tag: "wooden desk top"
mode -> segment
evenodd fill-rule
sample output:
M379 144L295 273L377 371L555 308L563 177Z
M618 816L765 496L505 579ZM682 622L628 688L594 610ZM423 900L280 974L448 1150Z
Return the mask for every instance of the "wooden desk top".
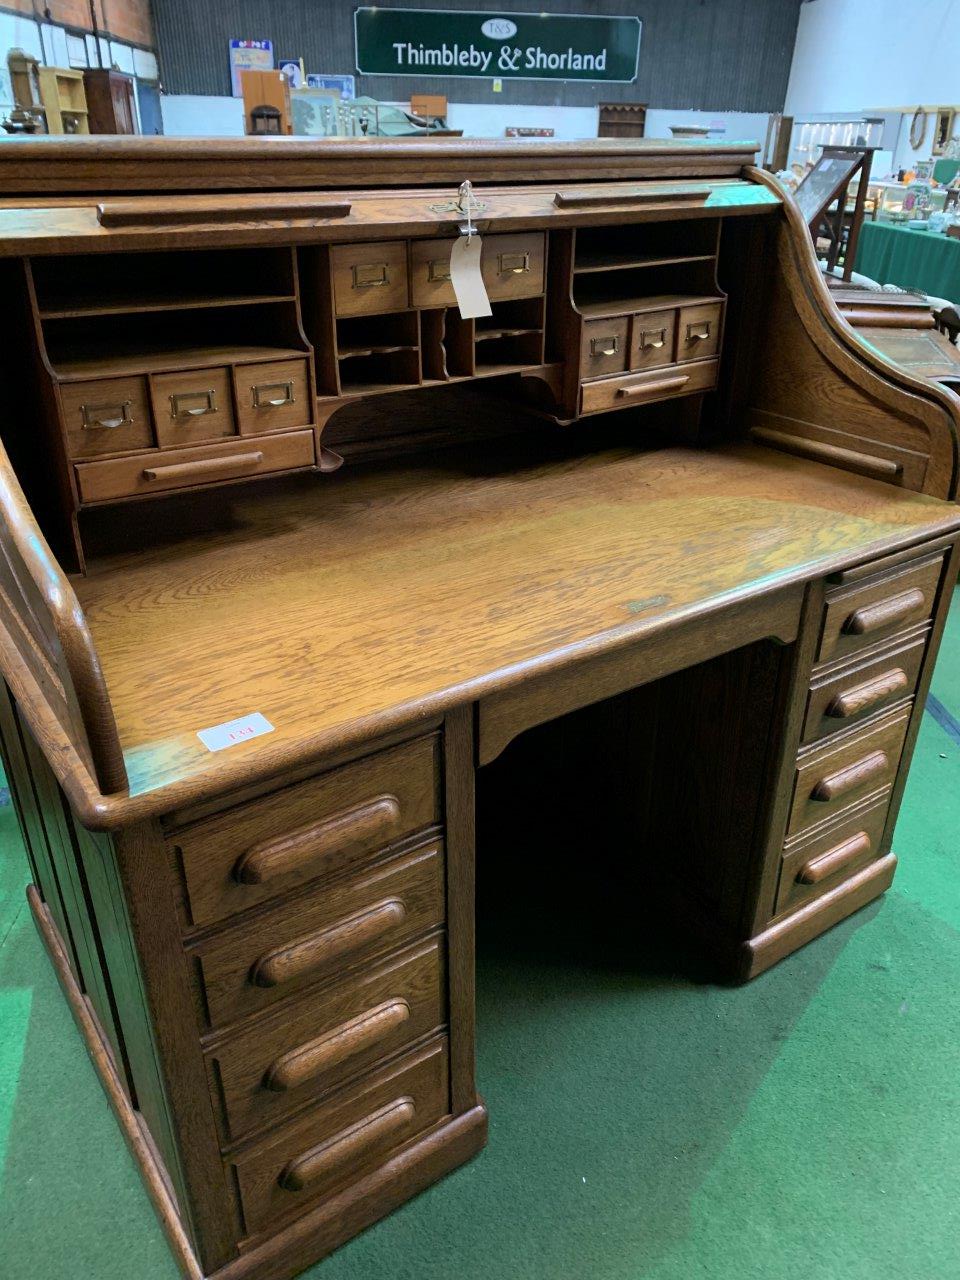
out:
M369 470L361 468L273 488L233 489L218 496L232 518L230 527L100 560L75 585L100 655L129 772L131 798L171 787L134 808L153 811L207 795L437 714L445 708L573 660L614 648L694 613L776 589L960 527L960 510L943 502L748 444L707 451L679 448L645 452L613 447L580 455L566 441L537 439L537 453L520 445L444 453ZM276 731L219 753L208 752L196 732L254 712L263 713ZM146 521L170 525L171 508L129 509L131 532Z

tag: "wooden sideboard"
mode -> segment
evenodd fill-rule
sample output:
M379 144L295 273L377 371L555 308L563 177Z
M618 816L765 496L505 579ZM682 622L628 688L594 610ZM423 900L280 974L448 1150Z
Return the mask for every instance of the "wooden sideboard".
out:
M958 397L890 362L849 328L821 281L801 216L740 144L218 141L121 138L15 141L0 146L0 350L8 396L0 432L0 743L33 872L29 901L63 988L185 1276L230 1280L290 1277L476 1153L487 1135L474 1067L475 868L487 859L521 859L541 877L602 874L619 893L654 896L727 978L749 979L884 892L894 874L893 829L957 567ZM472 181L490 317L463 319L449 278L461 182Z

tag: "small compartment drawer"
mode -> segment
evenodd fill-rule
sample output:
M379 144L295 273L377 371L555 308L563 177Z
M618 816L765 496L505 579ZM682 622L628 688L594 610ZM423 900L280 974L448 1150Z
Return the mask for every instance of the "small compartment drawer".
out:
M423 309L456 306L456 298L450 275L450 262L454 238L415 240L410 243L410 301L413 308ZM487 247L485 239L482 251Z
M484 239L481 257L481 272L490 300L539 296L544 290L545 239L544 233L522 233L490 236Z
M716 355L719 349L722 309L722 304L718 302L681 308L679 312L677 340L677 361L698 360Z
M902 570L883 579L849 589L841 589L828 595L817 658L818 662L841 658L882 640L907 626L926 620L932 616L944 558L940 556Z
M777 913L799 909L809 901L833 889L881 854L881 843L888 810L888 804L884 801L860 809L840 822L817 834L813 840L788 843L784 853L775 909Z
M629 320L627 316L615 318L585 321L583 327L583 336L581 356L581 378L586 379L620 372L626 369L628 357L628 340Z
M81 500L88 503L155 493L313 466L314 460L313 431L299 431L250 442L235 440L209 445L139 454L131 457L77 464L76 473Z
M371 855L438 820L438 738L434 735L375 754L190 826L171 837L181 860L189 917L197 926L246 909Z
M336 316L382 313L404 309L408 306L408 291L406 243L401 241L365 244L338 245L331 247L331 266Z
M911 709L907 707L895 712L880 722L840 741L831 740L798 762L787 834L791 835L824 822L861 800L876 793L878 797L889 792L897 772Z
M158 441L161 447L177 447L235 434L232 390L229 368L214 368L155 375L151 379L151 394Z
M657 312L639 313L632 317L629 365L630 369L641 370L669 365L673 362L676 324L676 312L671 310Z
M346 1182L356 1182L360 1176L385 1162L400 1148L449 1114L447 1041L443 1037L366 1081L338 1103L311 1110L266 1140L229 1161L236 1178L247 1230L251 1236L310 1209L318 1200Z
M240 433L245 434L258 434L308 425L314 420L311 408L307 364L305 360L283 360L258 364L238 365L234 371Z
M717 360L641 373L633 373L582 385L582 410L584 414L610 409L616 409L710 389L717 384Z
M847 728L897 702L912 696L916 688L926 645L926 636L922 635L905 644L891 648L852 669L848 666L840 672L830 669L814 678L808 698L802 740L805 744Z
M104 379L88 382L60 384L60 395L70 456L74 458L85 458L151 448L154 444L147 381L145 377L133 377Z
M330 980L342 970L406 942L410 938L443 923L444 913L442 845L435 841L408 854L329 885L326 889L273 909L250 922L217 933L194 949L203 988L202 1004L213 1026L221 1026L266 1009L276 1002L317 983Z
M444 965L440 942L435 939L321 993L304 997L294 1005L286 1005L268 1020L261 1019L208 1054L207 1066L211 1092L222 1101L225 1138L232 1142L249 1133L270 1126L308 1100L321 1098L337 1085L439 1029L445 1021Z

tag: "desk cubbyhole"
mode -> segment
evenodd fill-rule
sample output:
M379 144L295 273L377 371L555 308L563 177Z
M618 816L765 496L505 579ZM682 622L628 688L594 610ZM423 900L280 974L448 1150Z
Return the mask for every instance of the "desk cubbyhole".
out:
M38 309L42 320L214 307L294 299L296 291L292 252L288 247L238 250L149 252L124 255L121 270L115 261L108 265L101 255L82 255L33 259L31 265Z
M308 352L299 328L294 302L258 305L229 305L201 309L171 310L50 319L43 324L46 349L51 366L60 377L68 379L166 371L232 363L236 361L280 359Z
M475 358L478 372L494 367L525 366L541 363L543 358L544 301L542 297L506 300L492 303L492 316L479 318L474 322Z
M413 310L380 315L339 318L336 322L337 355L341 388L344 394L370 394L417 384L421 382L419 314Z
M577 229L576 235L574 271L576 275L582 275L699 261L713 261L717 256L719 219L711 218Z

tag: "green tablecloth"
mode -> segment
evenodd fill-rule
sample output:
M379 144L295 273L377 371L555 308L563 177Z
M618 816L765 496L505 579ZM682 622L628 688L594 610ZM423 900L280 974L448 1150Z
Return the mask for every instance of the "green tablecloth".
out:
M854 270L882 284L891 283L907 289L918 290L960 304L960 239L942 234L915 230L887 223L865 222L861 229L854 266Z

